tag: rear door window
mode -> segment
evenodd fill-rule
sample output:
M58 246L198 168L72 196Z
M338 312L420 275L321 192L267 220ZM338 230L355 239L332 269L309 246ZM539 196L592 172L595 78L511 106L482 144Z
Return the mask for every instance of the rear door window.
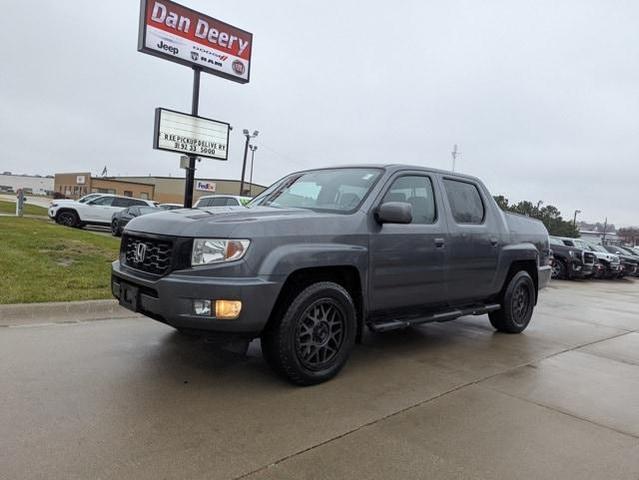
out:
M125 198L115 197L112 204L113 207L128 207L132 205L133 203L127 198Z
M448 201L450 205L453 217L456 223L461 224L482 224L485 216L485 208L478 189L476 185L468 182L446 178L443 180Z
M91 201L87 204L98 206L111 206L113 201L114 201L114 197L100 197L92 201Z

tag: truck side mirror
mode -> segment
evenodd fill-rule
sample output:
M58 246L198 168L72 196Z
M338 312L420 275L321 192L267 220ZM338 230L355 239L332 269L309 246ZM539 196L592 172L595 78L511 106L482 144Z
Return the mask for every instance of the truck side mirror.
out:
M405 202L386 202L379 206L375 215L377 221L382 224L386 223L407 224L412 223L412 205Z

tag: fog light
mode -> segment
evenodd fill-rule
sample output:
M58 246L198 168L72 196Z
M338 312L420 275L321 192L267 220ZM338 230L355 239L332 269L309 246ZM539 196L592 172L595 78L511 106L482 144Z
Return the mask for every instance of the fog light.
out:
M239 316L241 311L242 305L241 301L221 300L216 300L215 305L215 317L218 319L222 319L231 320L235 319Z
M211 316L211 300L193 300L193 308L195 315Z

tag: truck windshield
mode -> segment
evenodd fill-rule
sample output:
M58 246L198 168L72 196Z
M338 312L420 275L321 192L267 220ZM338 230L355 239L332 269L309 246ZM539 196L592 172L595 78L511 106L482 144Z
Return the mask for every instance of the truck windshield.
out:
M274 184L253 200L247 207L251 208L257 206L268 206L278 208L302 208L321 211L347 212L357 208L381 174L381 170L374 168L342 168L338 169L319 170L297 173L289 176Z

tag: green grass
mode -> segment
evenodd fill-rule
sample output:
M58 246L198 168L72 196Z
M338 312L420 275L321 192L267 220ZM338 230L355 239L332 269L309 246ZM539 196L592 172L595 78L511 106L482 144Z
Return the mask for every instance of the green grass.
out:
M108 236L61 226L47 220L31 218L0 217L0 304L99 299L111 298L110 283L110 263L117 258L119 250L119 240Z
M39 206L26 203L23 209L23 214L34 215L38 215L47 216L47 208ZM0 200L0 213L15 214L16 207L15 202L4 201Z

